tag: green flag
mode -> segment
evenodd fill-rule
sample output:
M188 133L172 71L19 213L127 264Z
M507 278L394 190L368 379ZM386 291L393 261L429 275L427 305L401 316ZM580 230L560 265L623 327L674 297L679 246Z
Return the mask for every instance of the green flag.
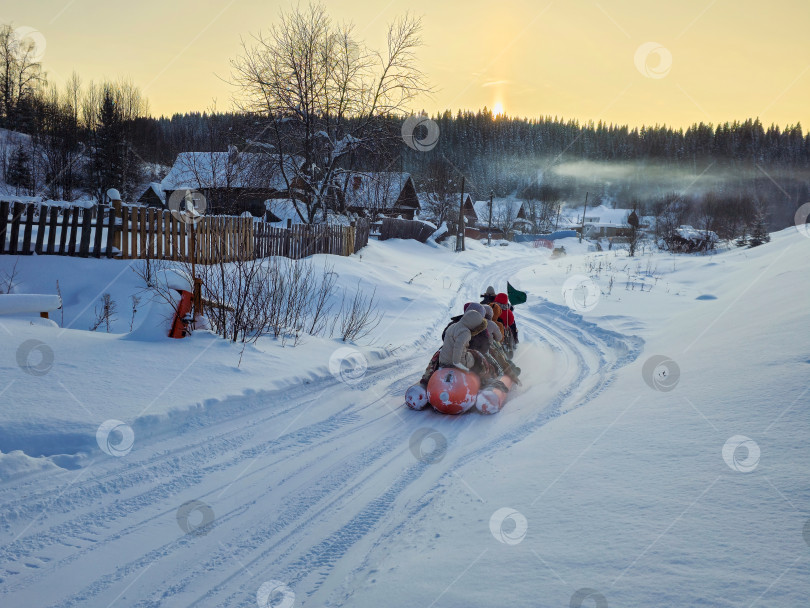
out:
M507 293L509 301L512 305L516 305L524 303L527 301L527 294L514 288L507 280Z

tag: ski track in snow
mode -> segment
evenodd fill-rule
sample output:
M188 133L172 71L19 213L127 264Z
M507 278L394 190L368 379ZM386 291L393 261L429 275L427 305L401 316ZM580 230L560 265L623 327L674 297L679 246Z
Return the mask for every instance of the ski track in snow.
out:
M494 283L537 260L517 259L468 273L469 282L461 281L449 304L417 338L371 369L357 386L347 387L331 377L296 389L296 398L289 400L290 389L232 399L206 410L201 423L187 422L177 435L151 437L122 459L99 456L83 470L38 475L18 483L12 497L6 492L0 506L0 529L5 538L0 553L0 597L5 605L22 605L54 580L63 582L48 589L49 606L123 605L140 606L255 606L258 587L268 579L282 580L296 592L296 606L350 604L352 581L373 569L368 556L372 550L392 551L409 524L468 465L495 451L507 449L556 417L587 403L610 383L616 369L636 360L643 341L604 329L561 306L542 301L519 309L522 344L515 361L520 365L526 348L547 350L560 376L544 378L557 392L550 401L532 404L532 384L517 389L503 412L520 403L525 414L495 434L470 432L488 420L475 412L457 418L407 410L403 402L404 391L419 377L449 316L478 293L462 286ZM442 462L428 465L410 455L409 440L414 431L428 425L445 435L449 447ZM216 518L205 535L184 534L176 523L177 507L194 498L212 506ZM328 598L321 587L334 575Z

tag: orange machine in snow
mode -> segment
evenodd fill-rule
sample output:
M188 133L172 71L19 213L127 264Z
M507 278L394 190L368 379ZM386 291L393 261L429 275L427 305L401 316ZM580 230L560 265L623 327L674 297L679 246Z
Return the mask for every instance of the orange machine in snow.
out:
M192 332L189 326L191 319L190 315L192 308L192 292L185 290L178 290L181 296L181 298L176 308L174 317L169 334L169 338L181 339Z

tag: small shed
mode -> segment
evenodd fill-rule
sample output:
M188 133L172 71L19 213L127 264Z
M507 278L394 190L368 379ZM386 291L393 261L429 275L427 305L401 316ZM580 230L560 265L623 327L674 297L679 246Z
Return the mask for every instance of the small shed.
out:
M160 182L151 182L150 183L143 193L138 197L137 202L138 204L157 208L165 208L166 202L166 197Z

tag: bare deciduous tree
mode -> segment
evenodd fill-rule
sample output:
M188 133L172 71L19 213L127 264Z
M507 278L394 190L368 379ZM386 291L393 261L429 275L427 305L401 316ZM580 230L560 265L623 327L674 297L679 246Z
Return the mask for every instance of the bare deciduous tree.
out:
M30 101L36 91L45 81L45 76L37 57L37 50L34 41L19 36L17 29L10 24L1 24L0 29L0 123L13 130L18 127L20 106L26 101Z
M388 135L381 130L379 118L401 113L417 95L427 90L422 72L416 67L415 52L420 45L421 21L407 15L389 26L386 52L374 51L358 40L351 24L335 25L322 6L313 4L306 8L297 8L281 14L279 23L243 42L242 56L232 61L232 79L242 92L237 102L243 110L264 118L265 126L258 149L272 149L289 192L305 203L305 213L299 211L302 221L314 223L320 211L326 218L327 208L335 206L336 174L339 168L352 169L352 153L362 147L373 151Z

